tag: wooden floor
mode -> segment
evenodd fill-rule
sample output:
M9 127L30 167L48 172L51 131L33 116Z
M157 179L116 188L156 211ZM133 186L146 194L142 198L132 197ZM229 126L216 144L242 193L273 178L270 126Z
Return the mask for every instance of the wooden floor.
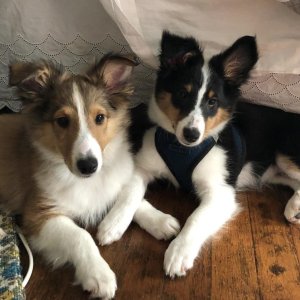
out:
M300 232L298 227L288 224L283 217L283 209L290 194L287 190L275 189L266 191L262 193L252 192L238 194L238 199L243 208L242 212L233 220L212 240L208 242L202 250L194 267L185 278L171 280L165 276L162 268L164 253L169 243L164 241L157 241L133 223L119 242L106 247L100 247L101 253L117 276L118 284L116 299L161 299L165 300L178 299L285 299L300 299ZM39 257L35 257L35 265L33 275L26 289L28 300L49 300L88 299L88 293L83 292L80 287L72 285L73 275L73 269L68 267L53 271L43 263ZM148 199L158 207L178 218L182 224L195 207L195 203L182 192L158 188L148 192ZM24 267L27 259L23 254Z

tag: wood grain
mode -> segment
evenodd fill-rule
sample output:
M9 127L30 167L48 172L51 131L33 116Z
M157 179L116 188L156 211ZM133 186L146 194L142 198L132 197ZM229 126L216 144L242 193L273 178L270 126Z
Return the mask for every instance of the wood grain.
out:
M264 299L300 299L300 283L299 262L291 230L292 225L287 223L283 215L284 208L283 203L279 200L282 194L276 190L263 193L253 192L248 194L249 208L250 212L253 238L257 268L257 273L261 297Z
M165 276L163 270L163 257L169 242L156 240L136 225L132 224L121 240L109 246L99 248L103 256L117 275L118 283L118 290L115 299L159 299L163 300L194 299L300 299L299 263L300 247L300 235L299 228L288 224L283 217L283 208L290 195L287 191L273 190L260 193L250 192L239 194L238 198L243 208L242 212L223 229L213 240L208 242L199 255L194 267L186 277L172 280ZM66 267L53 271L43 261L39 256L35 256L35 265L33 275L26 289L28 300L69 300L74 299L79 300L88 299L89 295L82 291L80 287L72 285L73 271L72 267ZM149 190L147 197L153 204L166 212L174 215L183 223L196 206L194 201L182 192L157 186ZM26 270L26 254L23 258L24 269Z
M260 299L259 293L255 260L253 245L253 241L251 238L251 228L247 197L246 194L241 194L237 195L242 210L231 223L226 226L217 237L213 239L212 246L212 299Z

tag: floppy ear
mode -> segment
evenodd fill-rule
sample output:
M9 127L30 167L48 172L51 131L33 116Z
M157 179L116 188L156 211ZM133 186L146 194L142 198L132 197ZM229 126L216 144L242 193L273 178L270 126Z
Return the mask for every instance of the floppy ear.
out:
M248 79L251 70L254 66L258 59L258 53L256 41L255 37L245 36L238 39L232 46L227 49L222 53L218 55L213 57L210 62L210 65L221 72L227 82L231 85L239 87L242 84Z
M9 85L17 87L19 95L23 100L31 100L31 102L38 101L45 92L49 87L53 78L59 74L59 70L56 69L52 63L44 61L39 62L16 62L11 64L9 68Z
M167 31L163 31L161 42L161 47L160 62L162 67L177 67L181 65L185 65L194 58L202 59L203 63L202 51L198 43L194 38L190 37L183 37L173 34L172 34Z
M97 84L103 84L109 94L118 94L131 95L133 92L133 88L129 81L133 71L133 68L139 64L136 58L132 56L124 56L117 54L109 54L104 57L101 60L95 67L88 71L87 75Z

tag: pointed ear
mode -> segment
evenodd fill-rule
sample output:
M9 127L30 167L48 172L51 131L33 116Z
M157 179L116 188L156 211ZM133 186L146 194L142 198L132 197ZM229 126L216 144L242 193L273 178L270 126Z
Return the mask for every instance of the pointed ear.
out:
M190 37L182 37L171 33L167 31L163 31L162 36L161 43L161 47L160 62L162 67L175 67L186 64L194 58L201 58L203 62L202 51L198 43L194 38Z
M44 61L39 62L16 62L11 64L9 68L9 86L16 86L19 95L23 100L30 100L30 102L35 102L39 100L49 87L50 83L54 76L58 76L59 72L52 63Z
M220 71L220 66L221 68L222 75L228 83L234 86L239 86L245 82L248 78L251 71L258 59L258 53L256 41L255 37L248 36L244 36L239 39L230 47L222 53L216 56L211 59L210 64L216 69Z
M133 87L129 84L129 80L132 74L134 67L138 65L138 62L136 58L132 56L124 56L117 54L108 54L94 67L88 71L87 75L92 78L94 82L99 84L102 83L110 94L122 93L130 96L133 92Z

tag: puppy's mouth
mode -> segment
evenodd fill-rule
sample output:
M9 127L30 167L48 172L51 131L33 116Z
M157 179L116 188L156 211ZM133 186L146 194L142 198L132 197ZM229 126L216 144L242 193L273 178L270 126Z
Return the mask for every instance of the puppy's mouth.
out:
M184 146L189 147L193 147L198 146L201 142L202 141L196 142L194 142L190 143L185 141L179 140L178 140L180 144L182 144Z
M77 177L84 178L89 178L93 176L94 174L95 173L91 174L79 174L81 173L75 175L79 176Z

